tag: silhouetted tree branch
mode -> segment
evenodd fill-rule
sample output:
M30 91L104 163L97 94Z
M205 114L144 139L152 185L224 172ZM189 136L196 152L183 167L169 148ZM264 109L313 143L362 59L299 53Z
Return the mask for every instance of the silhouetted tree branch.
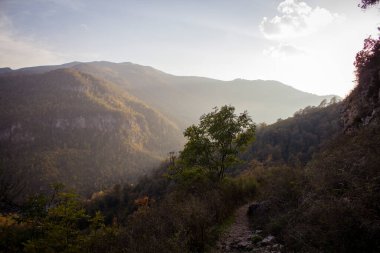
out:
M379 3L380 0L362 0L361 2L363 3L359 4L359 8L360 7L364 9L368 8L369 7L378 3Z

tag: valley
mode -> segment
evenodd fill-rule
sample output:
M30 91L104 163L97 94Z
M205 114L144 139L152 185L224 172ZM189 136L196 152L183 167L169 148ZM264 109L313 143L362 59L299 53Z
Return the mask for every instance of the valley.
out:
M0 253L281 253L378 253L380 249L380 42L378 23L379 0L331 1L315 0L243 1L125 1L50 0L46 1L0 1Z
M293 112L307 105L318 105L323 99L331 99L332 96L318 96L302 92L275 81L256 81L236 80L228 82L199 77L182 77L170 75L153 68L129 63L94 62L88 63L75 62L56 66L40 66L15 70L8 69L0 76L1 108L0 143L3 165L9 171L11 167L24 181L28 192L48 192L51 182L60 182L77 191L87 195L93 192L126 181L134 184L138 178L147 174L172 152L181 150L184 143L182 132L185 127L195 123L202 114L214 107L233 103L241 113L245 107L254 116L255 121L273 121L278 118L291 116Z

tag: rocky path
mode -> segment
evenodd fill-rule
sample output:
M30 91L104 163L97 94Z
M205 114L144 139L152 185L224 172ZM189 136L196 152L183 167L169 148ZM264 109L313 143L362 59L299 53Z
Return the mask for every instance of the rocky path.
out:
M235 215L234 213L235 218L234 222L230 228L222 235L217 243L217 246L213 253L230 253L249 252L264 253L268 252L275 253L281 253L282 245L276 243L274 237L269 235L270 236L262 237L262 231L258 230L252 230L250 226L249 219L247 213L249 206L254 203L249 203L236 210Z

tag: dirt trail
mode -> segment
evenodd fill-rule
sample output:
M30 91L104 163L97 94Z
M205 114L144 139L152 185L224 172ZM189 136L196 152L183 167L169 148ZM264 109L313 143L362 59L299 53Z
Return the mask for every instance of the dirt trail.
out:
M274 236L261 237L261 230L252 230L247 213L249 206L254 203L247 203L236 210L234 215L235 217L234 223L231 226L220 238L217 243L216 248L212 253L228 253L251 252L261 253L268 252L273 252L277 253L281 252L282 245L276 244ZM255 242L254 238L261 238Z

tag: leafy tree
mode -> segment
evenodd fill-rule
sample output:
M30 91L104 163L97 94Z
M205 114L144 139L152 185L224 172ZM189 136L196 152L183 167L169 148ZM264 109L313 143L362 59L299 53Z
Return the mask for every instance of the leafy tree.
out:
M379 1L380 0L362 0L361 2L363 3L358 5L360 6L360 7L364 9L365 9L370 6L377 4Z
M23 180L19 176L18 178L13 174L13 171L9 170L5 170L2 165L4 164L0 163L0 211L9 211L14 209L17 205L15 202L16 199L23 194L25 185Z
M62 192L63 185L55 185L51 198L44 196L40 196L32 199L24 211L24 220L32 225L33 230L34 230L32 238L24 244L25 248L24 249L25 252L79 252L84 240L84 238L81 226L85 227L89 224L97 226L100 221L99 214L95 215L96 224L89 217L82 206L78 196L74 193Z
M199 125L192 125L185 130L184 135L188 140L183 151L180 154L180 161L187 167L200 167L207 168L210 172L214 172L220 180L224 177L225 169L238 161L238 152L245 148L248 144L254 140L255 126L247 112L236 115L234 106L226 106L219 108L215 107L213 111L201 117Z
M364 72L367 71L372 68L378 66L378 65L380 61L380 39L374 39L370 37L364 40L364 49L357 53L354 65L355 65L356 69L356 73L358 80L359 81Z

